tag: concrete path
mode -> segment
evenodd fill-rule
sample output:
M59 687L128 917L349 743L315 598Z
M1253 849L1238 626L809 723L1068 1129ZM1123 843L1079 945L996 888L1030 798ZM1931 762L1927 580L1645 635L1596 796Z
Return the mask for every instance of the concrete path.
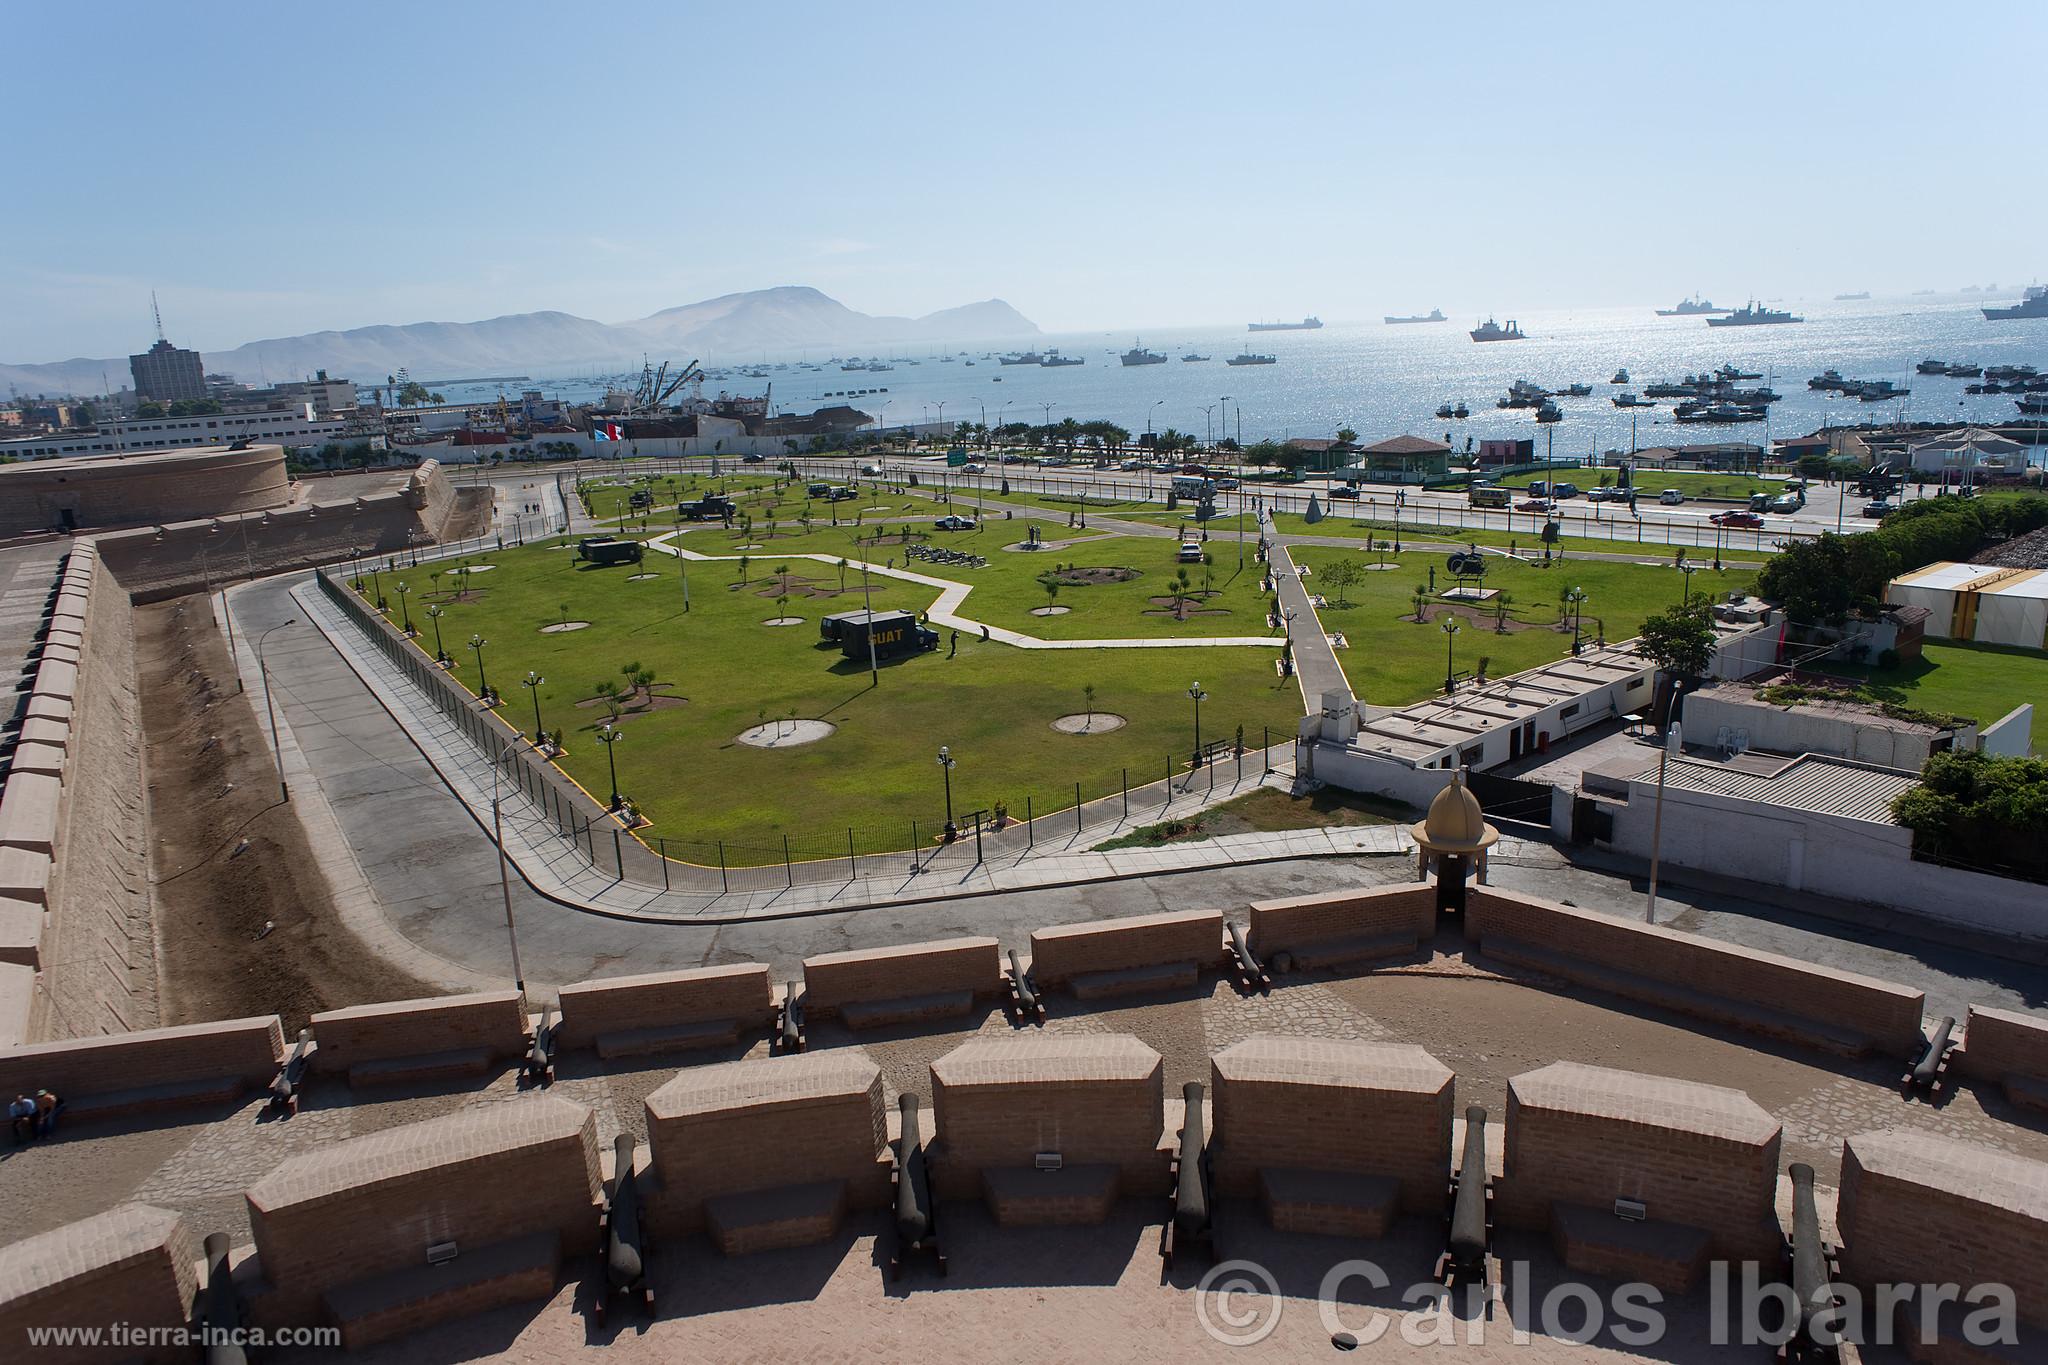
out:
M1269 562L1283 610L1295 613L1289 628L1297 680L1304 698L1305 712L1312 714L1321 711L1323 694L1332 692L1351 697L1351 687L1285 544L1269 546Z

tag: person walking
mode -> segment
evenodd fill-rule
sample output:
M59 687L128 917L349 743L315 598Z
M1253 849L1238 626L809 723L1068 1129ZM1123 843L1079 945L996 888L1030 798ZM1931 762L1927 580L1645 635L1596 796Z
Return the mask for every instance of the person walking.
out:
M959 638L957 628L950 633L949 659L957 656L958 638Z

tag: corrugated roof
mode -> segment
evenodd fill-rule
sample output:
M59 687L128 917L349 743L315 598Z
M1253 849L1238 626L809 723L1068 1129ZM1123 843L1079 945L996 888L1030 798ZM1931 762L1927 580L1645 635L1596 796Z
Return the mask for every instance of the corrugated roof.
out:
M1805 755L1770 774L1745 772L1722 765L1685 759L1667 765L1666 786L1881 824L1895 824L1890 808L1896 796L1920 784L1918 774L1851 763L1815 755ZM1655 783L1657 775L1654 763L1634 775L1633 781Z

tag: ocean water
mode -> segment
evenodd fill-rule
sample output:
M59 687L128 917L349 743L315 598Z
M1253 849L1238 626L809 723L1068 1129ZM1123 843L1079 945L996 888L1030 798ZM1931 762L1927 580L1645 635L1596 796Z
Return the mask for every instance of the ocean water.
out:
M1170 356L1166 364L1124 368L1116 357L1140 338L1128 332L1047 335L1037 344L1086 361L1063 369L997 365L987 354L1016 347L983 342L895 349L891 371L842 373L823 351L732 359L704 391L758 394L770 383L776 411L804 411L848 401L893 426L932 421L1110 419L1136 432L1170 427L1202 437L1241 434L1244 440L1329 436L1348 425L1368 442L1403 433L1454 439L1533 436L1561 458L1631 445L1631 414L1610 402L1619 392L1729 364L1757 373L1783 396L1766 423L1717 426L1673 423L1670 402L1635 412L1634 440L1641 445L1727 439L1757 442L1811 431L1826 421L2012 421L2018 414L2011 396L1964 395L1966 381L1913 373L1921 358L1985 365L2028 363L2048 370L2048 320L1986 322L1979 307L2013 301L2004 293L1982 298L1779 303L1807 321L1782 327L1710 328L1703 317L1659 318L1649 307L1517 315L1528 340L1478 344L1466 335L1482 319L1456 316L1441 324L1330 323L1320 331L1249 334L1242 322L1142 333L1144 346ZM1517 378L1557 389L1575 380L1593 385L1591 397L1561 399L1563 421L1539 426L1530 410L1497 410L1495 402ZM1888 379L1912 390L1905 400L1871 405L1807 389L1807 379L1829 367L1854 380ZM536 377L530 386L583 402L603 387L589 376ZM1223 362L1244 349L1276 356L1274 365L1230 367ZM1436 406L1463 398L1473 412L1465 422L1436 419ZM495 398L491 392L449 391L451 400ZM737 371L778 363L762 380ZM1620 366L1632 376L1627 387L1607 382ZM1179 360L1190 349L1212 357L1205 363ZM842 397L853 390L885 388L888 392ZM800 359L824 368L797 369Z

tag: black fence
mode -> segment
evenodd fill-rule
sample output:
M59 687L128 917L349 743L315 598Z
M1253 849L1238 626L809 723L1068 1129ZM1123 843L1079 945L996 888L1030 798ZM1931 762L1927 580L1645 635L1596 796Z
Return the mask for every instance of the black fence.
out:
M315 574L321 590L499 772L507 790L519 792L588 867L615 878L692 892L757 891L864 878L964 876L980 863L1010 860L1051 847L1081 851L1107 828L1136 828L1170 818L1217 794L1253 790L1269 772L1292 762L1293 735L1233 726L1184 751L1163 754L1144 770L1122 769L1113 787L1097 781L991 790L987 781L954 775L951 811L939 799L945 779L934 764L934 799L927 809L899 820L796 832L774 830L735 839L700 838L650 825L631 831L430 657L428 653L330 571Z

